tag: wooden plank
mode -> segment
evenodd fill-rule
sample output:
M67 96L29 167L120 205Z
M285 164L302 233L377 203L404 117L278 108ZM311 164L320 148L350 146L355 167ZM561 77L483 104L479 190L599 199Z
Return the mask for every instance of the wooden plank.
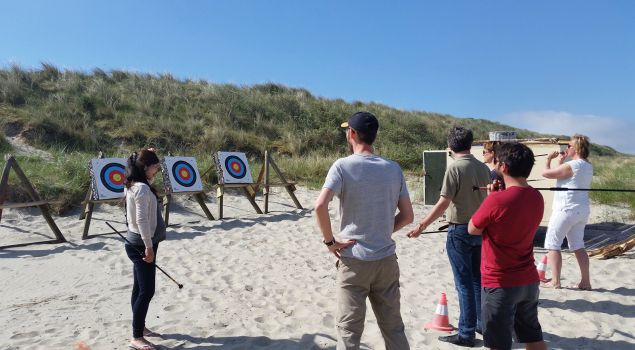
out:
M0 209L19 208L30 207L34 207L42 205L51 204L55 204L64 203L61 201L47 201L43 200L43 201L32 202L20 203L8 203L2 204L0 205Z
M87 202L82 202L82 204L92 203L93 204L113 203L117 203L118 202L123 203L125 199L126 198L114 198L112 199L108 199L94 200L90 200Z
M42 201L38 194L33 187L18 164L14 160L12 167L14 171L25 187L27 192L33 201ZM39 205L38 207L42 213L49 226L54 233L59 242L66 242L66 240L52 218L46 205Z
M256 183L226 183L224 184L219 184L215 186L219 187L222 186L225 188L237 188L250 187L251 185L252 189L255 184L256 186Z
M285 187L290 186L298 184L294 182L290 182L288 183L271 183L267 186L270 187Z

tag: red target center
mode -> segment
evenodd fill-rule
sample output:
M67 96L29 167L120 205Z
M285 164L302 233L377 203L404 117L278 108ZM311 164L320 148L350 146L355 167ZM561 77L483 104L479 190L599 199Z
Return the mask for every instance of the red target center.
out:
M181 169L179 172L180 177L185 180L189 180L191 175L189 171L186 169Z
M111 172L109 177L111 182L114 184L119 185L123 184L124 180L124 177L122 173L117 171L112 171L114 172Z
M239 163L235 162L234 161L231 165L232 171L233 169L236 173L237 172L241 171L241 165Z

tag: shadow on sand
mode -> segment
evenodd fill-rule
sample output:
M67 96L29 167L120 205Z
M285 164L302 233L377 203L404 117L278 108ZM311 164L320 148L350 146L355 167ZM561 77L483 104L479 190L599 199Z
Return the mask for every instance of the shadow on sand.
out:
M301 350L323 349L334 350L336 346L325 347L325 344L320 344L318 338L326 339L329 343L334 343L335 339L328 335L317 333L315 334L305 334L299 339L273 339L263 336L255 337L247 336L219 337L211 336L206 338L193 336L182 334L163 334L162 338L168 340L175 340L181 345L173 346L166 346L162 345L159 349L195 349L199 350L210 349L252 349ZM371 349L363 345L360 349Z

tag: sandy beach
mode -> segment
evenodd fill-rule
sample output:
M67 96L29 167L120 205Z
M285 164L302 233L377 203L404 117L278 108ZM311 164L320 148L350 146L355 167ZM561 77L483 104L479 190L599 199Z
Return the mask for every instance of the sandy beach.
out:
M225 220L208 221L194 200L179 196L171 213L167 240L160 245L156 262L185 287L181 289L157 271L157 290L147 318L147 327L162 334L162 338L150 338L163 349L335 349L335 258L326 251L314 221L312 206L318 191L299 188L296 194L306 209L298 211L284 191L276 190L271 197L270 214L257 215L244 197L229 194L225 198ZM1 349L71 349L82 340L93 349L126 349L131 333L130 293L132 281L132 269L120 238L113 234L81 240L83 222L74 213L54 219L69 242L62 244L46 244L0 250L0 279L3 283L0 305ZM587 292L570 289L541 290L540 320L550 349L635 349L635 275L632 271L634 251L610 260L591 259L591 273L594 290ZM440 333L422 330L422 326L432 318L441 292L447 292L450 323L458 324L458 301L445 248L445 233L436 233L409 240L405 235L411 225L394 235L401 269L402 312L411 349L453 349L451 345L436 341ZM52 238L52 233L36 210L4 210L0 227L0 245L6 245ZM90 235L109 233L106 221L125 231L124 213L121 207L101 205L95 209ZM384 349L383 341L369 305L363 339L363 349ZM570 285L577 281L578 273L574 257L567 253L563 260L563 284ZM415 203L415 218L420 219L429 208ZM609 214L596 211L591 222L605 221ZM214 214L216 209L215 198L209 197L208 204ZM331 216L336 219L337 201L331 204ZM534 254L538 260L545 252L537 247ZM483 344L477 334L477 347ZM514 349L525 348L516 343Z

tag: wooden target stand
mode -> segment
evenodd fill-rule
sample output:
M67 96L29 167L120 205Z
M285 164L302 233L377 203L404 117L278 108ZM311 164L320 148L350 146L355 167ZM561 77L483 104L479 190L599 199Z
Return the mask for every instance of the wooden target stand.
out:
M226 188L238 188L242 189L243 193L254 209L259 214L263 214L255 199L258 192L262 187L264 198L264 214L269 213L269 196L271 187L284 187L292 199L297 209L303 209L294 193L296 189L294 182L288 182L282 173L271 157L268 151L265 151L264 164L259 173L258 180L254 183L220 183L216 185L216 193L218 205L218 219L223 219L223 199ZM216 166L219 176L219 182L223 178L217 155L215 153L212 166L206 170L203 176ZM282 182L279 183L270 183L270 168L272 168Z
M41 198L24 173L13 156L8 154L4 157L6 162L0 180L0 220L1 218L3 209L31 207L38 207L42 215L53 232L56 238L55 240L0 246L0 248L6 248L19 247L33 244L46 243L62 243L67 241L55 223L49 211L48 204L54 202L42 200ZM15 173L23 185L32 201L24 203L4 203L8 192L8 182L11 169L13 169Z
M85 209L80 214L79 220L85 220L85 221L82 239L86 239L92 237L88 235L95 204L114 203L116 204L124 202L125 198L104 199L93 199L93 181L91 181L84 201ZM203 191L185 192L172 192L168 190L164 193L158 193L158 197L162 199L162 203L164 215L164 221L167 227L169 221L170 209L170 205L172 201L172 196L177 195L192 195L201 207L206 216L209 220L215 220L205 203L205 195ZM99 152L98 159L104 158L103 152ZM167 169L163 169L164 175Z
M79 220L85 220L84 225L82 236L82 240L92 237L88 235L89 230L92 218L92 215L95 208L95 204L104 204L111 203L115 204L122 203L124 199L123 198L101 199L93 199L93 194L95 190L92 179L90 181L88 190L85 199L82 203L84 206L84 210L80 213ZM99 152L97 159L103 159L104 157L103 153ZM98 235L92 235L95 236L100 236Z
M168 186L169 180L167 172L170 170L165 167L165 165L162 161L162 169L166 193L163 196L164 218L165 225L168 226L170 210L170 204L172 201L172 196L179 195L191 195L198 203L205 214L208 220L216 220L212 214L206 204L205 201L206 196L204 191L196 191L174 192L171 191L171 186ZM172 154L168 152L168 156L172 157Z
M294 193L296 190L295 183L287 181L280 169L273 160L269 152L265 150L264 165L261 169L255 187L255 192L258 192L260 186L262 185L264 200L264 212L266 215L269 211L269 196L271 187L284 187L294 203L297 209L303 209ZM270 183L270 166L274 171L281 182L277 183Z
M223 201L226 188L238 188L242 189L243 193L257 213L262 215L262 211L255 200L256 192L254 187L255 183L223 183L223 176L217 152L213 156L213 161L211 166L206 170L202 176L203 177L213 169L217 170L219 182L216 186L215 184L216 189L217 205L218 209L217 214L218 219L223 219Z

